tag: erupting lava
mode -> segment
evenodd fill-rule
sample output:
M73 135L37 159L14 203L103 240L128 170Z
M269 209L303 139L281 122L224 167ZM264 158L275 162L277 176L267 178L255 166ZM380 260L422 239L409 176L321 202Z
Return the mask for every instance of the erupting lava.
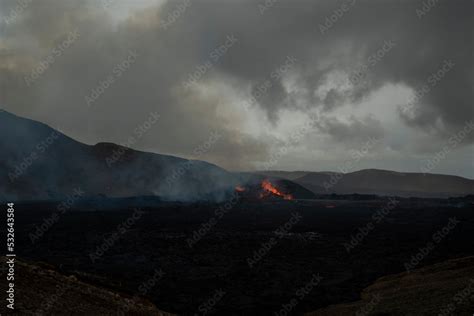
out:
M286 200L292 200L293 198L291 194L286 194L280 191L275 187L273 185L269 180L266 179L262 181L261 186L263 190L270 193L281 197ZM263 197L266 195L263 193L262 192L261 197Z
M252 187L251 189L247 189L247 188L241 185L237 185L234 190L239 193L247 192L243 194L249 195L248 194L252 195L252 192L256 193L259 192L258 197L261 199L263 199L273 195L277 196L286 200L293 200L293 196L290 194L286 194L277 189L269 180L265 179L260 184L261 190L254 190L257 188Z

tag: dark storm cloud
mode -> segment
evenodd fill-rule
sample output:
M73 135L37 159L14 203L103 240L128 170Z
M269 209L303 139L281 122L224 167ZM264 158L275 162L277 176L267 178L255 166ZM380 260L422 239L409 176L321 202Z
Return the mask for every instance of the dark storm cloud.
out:
M3 74L9 79L5 82L8 99L3 101L7 104L7 109L39 118L46 122L58 120L67 123L64 129L86 141L93 142L98 139L125 142L135 128L147 120L150 112L157 112L163 118L140 139L141 147L165 153L171 153L192 158L194 149L205 143L213 131L218 130L223 138L199 158L209 158L230 167L244 167L246 161L254 160L265 152L265 146L251 137L233 130L229 121L215 116L215 97L202 97L182 89L182 83L186 77L209 53L211 49L219 46L220 41L225 41L225 36L217 39L202 56L183 38L174 38L173 31L168 32L160 27L157 8L140 14L114 27L111 19L101 7L92 2L75 5L66 1L43 1L30 3L15 24L6 26L7 39L15 49L15 55L8 57L12 61L2 64ZM54 59L28 87L24 80L47 56L51 55L56 43L61 42L68 32L77 29L79 34L73 47L66 49L63 53L54 55ZM18 42L22 37L39 41L37 50L31 51L27 41ZM131 51L137 55L129 66L120 68ZM227 154L240 151L243 156ZM239 160L244 157L243 164Z
M472 1L436 1L431 8L421 1L357 1L322 34L319 29L345 2L278 1L261 16L253 1L235 1L224 5L214 1L203 1L194 3L191 11L175 29L176 34L200 39L204 33L207 39L197 44L198 55L202 55L214 45L212 39L222 38L225 34L233 33L243 40L219 65L219 69L251 83L256 87L276 69L289 54L299 59L294 68L304 78L303 82L309 90L315 90L325 76L337 68L351 73L361 63L369 63L365 85L356 86L349 96L332 91L325 100L319 100L310 95L304 95L308 108L323 104L327 108L333 108L341 98L357 101L387 82L403 83L418 90L426 83L433 85L431 91L420 100L422 107L411 120L413 124L422 126L434 125L437 119L441 119L446 129L453 130L463 125L467 118L473 118L473 88L474 79L471 59L473 51L473 13L474 6ZM259 102L270 113L279 109L282 105L289 106L285 101L288 96L277 82ZM456 65L451 71L434 83L429 78L440 69L446 60L452 60ZM395 42L395 46L379 54L387 41ZM346 54L339 54L342 49Z
M466 118L473 118L473 88L474 79L471 59L473 51L473 1L438 1L431 8L421 1L357 1L322 35L320 29L345 2L278 1L261 16L253 1L235 1L221 5L216 1L201 1L194 3L187 15L168 35L174 38L186 37L201 40L184 49L196 49L196 56L203 56L216 44L215 40L232 33L242 40L218 66L219 70L228 73L252 84L255 90L279 67L288 55L294 56L298 61L293 67L303 79L299 83L311 91L318 87L327 74L337 69L353 72L359 64L369 64L364 85L357 85L349 95L331 91L323 101L310 94L301 95L308 107L321 106L331 109L343 100L357 101L384 84L390 82L403 83L417 90L428 84L432 85L432 90L419 100L422 107L409 119L411 124L422 127L435 126L437 119L442 119L445 129L454 130L464 125ZM258 102L271 114L284 106L291 106L296 103L287 102L288 94L282 89L281 82L276 82ZM431 76L437 73L447 59L458 65L434 83ZM376 55L384 48L387 41L395 42L396 46ZM169 2L168 7L172 8L176 3ZM340 54L338 50L343 50L346 54Z
M50 122L62 122L64 130L84 141L111 140L119 143L147 118L148 113L155 111L163 118L140 141L141 148L191 157L194 149L207 139L214 129L224 136L202 157L228 167L243 167L256 160L264 160L268 153L264 139L260 139L251 131L243 131L239 121L218 114L219 105L230 100L199 90L203 87L216 90L215 82L226 83L252 97L267 80L271 85L255 101L273 123L281 119L281 109L320 110L329 114L345 102L359 102L387 83L401 83L416 90L429 83L431 88L408 113L399 112L408 126L431 130L442 135L459 130L473 115L473 1L439 1L420 18L416 10L423 7L423 1L330 1L278 0L263 10L258 6L266 3L247 0L222 2L214 0L169 1L160 7L150 7L123 21L114 21L112 10L102 8L101 1L25 1L25 5L12 20L11 10L17 8L19 1L2 1L0 5L2 20L0 37L2 84L2 102L8 110ZM330 120L320 126L321 132L330 134L337 140L362 139L368 135L381 134L380 125L375 119L354 121ZM27 87L24 78L72 31L77 29L80 35L75 43L56 58L34 83ZM324 86L336 71L351 75L362 64L369 64L362 81L347 89L334 88L322 97L314 92ZM84 100L111 75L116 77L90 107ZM447 60L452 60L456 65L432 86L430 79ZM136 61L117 75L116 67L124 61L131 49L137 53ZM386 41L394 41L396 45L374 62L371 56L376 56ZM217 57L213 57L230 35L238 40ZM190 74L197 75L196 88L184 88ZM281 71L289 56L296 61ZM299 88L291 90L288 86L292 84ZM466 138L473 141L473 134Z

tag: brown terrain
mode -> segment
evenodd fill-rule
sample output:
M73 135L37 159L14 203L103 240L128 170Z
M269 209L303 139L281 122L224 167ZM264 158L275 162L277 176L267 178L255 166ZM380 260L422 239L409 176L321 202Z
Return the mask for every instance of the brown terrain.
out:
M46 264L32 264L16 260L15 265L15 313L23 315L142 315L171 316L172 314L158 310L155 305L144 299L121 294L79 281L74 275L66 276L56 271L50 266ZM2 280L6 279L6 271L4 268L0 273ZM2 304L3 313L12 314L9 310L5 311L6 307ZM2 287L6 287L7 282L2 282ZM4 294L5 289L1 288Z
M422 268L414 271L387 276L380 278L361 293L361 300L353 303L333 305L305 315L309 316L369 315L400 316L437 315L441 316L454 315L467 315L472 316L474 312L474 256L450 260Z

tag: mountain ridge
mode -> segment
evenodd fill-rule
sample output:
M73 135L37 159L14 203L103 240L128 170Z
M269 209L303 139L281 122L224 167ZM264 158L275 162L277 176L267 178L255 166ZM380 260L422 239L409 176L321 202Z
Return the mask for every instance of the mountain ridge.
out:
M329 174L343 174L343 172L337 171L330 171L326 170L322 171L315 171L293 170L256 170L255 173L262 174L281 174L283 175L287 173L292 174L306 174L310 173ZM423 172L405 171L400 171L387 169L373 168L368 168L364 169L361 169L347 173L354 173L364 171L381 171L393 173L406 174L418 174ZM434 173L425 173L427 174L439 176L447 176L458 177L464 179L470 180L474 180L470 178L452 174Z
M227 192L233 189L237 180L233 174L210 163L154 153L139 151L111 143L98 143L94 145L83 144L67 136L47 125L33 120L17 116L6 111L1 111L0 116L0 150L3 154L0 160L0 179L4 179L0 185L0 198L7 200L53 199L66 197L76 189L81 188L87 196L103 195L113 197L120 197L144 195L154 195L169 199L191 200L200 199L222 199ZM108 160L114 158L113 162Z
M73 139L45 124L2 111L0 117L0 150L3 154L0 159L0 200L9 201L54 200L68 200L72 196L76 199L100 197L121 198L144 196L153 196L165 201L180 201L184 202L203 201L221 202L232 198L238 185L247 185L257 191L264 178L258 175L230 172L214 164L205 161L181 158L175 156L137 150L109 142L100 142L94 145L84 144ZM290 181L281 181L277 184L293 192L288 192L296 197L313 198L313 193Z
M259 181L259 177L280 178L290 181L296 191L304 191L297 188L306 189L317 195L332 194L358 194L395 195L405 197L455 197L474 193L474 180L457 176L394 171L379 169L366 169L344 174L336 172L276 171L257 171L250 174L230 172L214 164L204 161L187 159L174 156L137 150L108 142L99 142L93 145L84 144L43 123L0 110L0 151L4 154L0 158L0 198L6 200L59 199L67 197L77 189L82 189L87 196L127 197L152 195L168 200L211 200L220 201L227 199L237 185L243 184L251 179Z
M429 174L410 172L401 172L379 169L364 169L348 173L332 172L307 172L299 177L294 177L295 172L288 172L289 178L316 194L364 194L387 195L394 195L404 197L424 197L428 198L437 197L454 197L468 195L474 193L474 180L455 175ZM258 172L265 175L278 175L283 178L288 174L283 171Z

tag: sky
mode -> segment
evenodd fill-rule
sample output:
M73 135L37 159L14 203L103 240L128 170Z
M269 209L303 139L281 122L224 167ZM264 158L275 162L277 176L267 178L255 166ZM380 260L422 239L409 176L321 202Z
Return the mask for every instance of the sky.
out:
M349 172L368 168L449 174L474 178L473 33L474 27L474 2L469 0L431 0L419 1L371 0L320 1L298 0L139 0L2 0L0 4L0 107L10 112L43 122L84 143L113 142L141 150L209 161L230 170L292 170Z

